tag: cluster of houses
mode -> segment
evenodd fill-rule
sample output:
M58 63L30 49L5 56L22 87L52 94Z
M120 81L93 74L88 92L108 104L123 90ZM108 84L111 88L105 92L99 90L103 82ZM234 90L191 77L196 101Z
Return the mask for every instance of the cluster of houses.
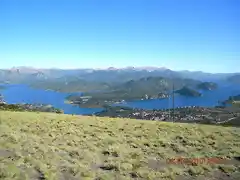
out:
M138 119L150 120L165 121L187 122L200 123L208 123L212 124L213 123L217 123L240 115L240 109L238 109L239 112L232 112L228 110L225 109L209 108L194 106L184 106L186 107L181 107L173 109L159 110L151 110L135 109L130 113L128 115L129 118ZM119 113L117 117L121 117L121 113Z
M207 112L206 108L193 106L191 106L187 107L175 108L173 112L173 109L163 110L137 110L135 109L133 113L129 114L130 119L131 118L142 119L151 120L168 121L172 121L175 119L178 121L196 121L201 119L205 117L208 117L209 113L207 115L206 112Z

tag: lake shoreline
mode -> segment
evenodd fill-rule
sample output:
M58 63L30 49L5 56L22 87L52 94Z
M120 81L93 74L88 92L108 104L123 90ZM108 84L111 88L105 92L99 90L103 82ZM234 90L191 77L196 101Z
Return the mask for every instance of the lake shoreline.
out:
M65 114L77 114L82 115L89 114L93 114L97 112L101 112L103 110L102 106L92 106L91 108L81 107L66 100L70 93L61 93L53 91L49 91L40 89L34 89L26 85L6 85L5 84L6 88L0 90L0 94L4 95L4 99L8 104L24 103L28 103L30 104L35 103L50 104L55 107L63 110ZM175 97L175 107L194 106L209 107L213 107L219 105L218 102L226 100L229 96L233 96L239 94L240 90L240 86L227 85L223 85L225 86L220 86L217 90L211 91L203 91L203 96L199 97L185 97L177 95ZM114 106L121 106L149 110L157 109L161 110L164 109L168 109L172 107L172 98L163 98L159 99L150 99L144 100L128 101L116 104L112 103L109 105Z

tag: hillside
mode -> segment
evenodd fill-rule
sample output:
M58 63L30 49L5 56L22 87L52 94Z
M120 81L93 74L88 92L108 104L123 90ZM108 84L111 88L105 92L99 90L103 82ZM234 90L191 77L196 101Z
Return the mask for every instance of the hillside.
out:
M63 77L65 78L60 78L48 80L40 80L33 82L29 83L30 86L37 89L48 89L61 92L65 92L69 93L73 92L85 92L97 90L105 90L109 88L111 86L107 83L103 82L89 81L75 77Z
M125 118L150 120L170 122L189 123L209 124L220 125L225 125L233 127L240 127L240 108L236 107L220 107L222 108L214 107L206 107L190 106L178 108L174 108L174 114L173 113L173 109L151 110L132 108L128 107L116 106L105 106L103 111L93 114L100 117ZM173 118L174 115L174 119Z
M197 89L206 90L213 90L217 89L218 85L216 83L210 82L205 82L201 83L197 85Z
M77 95L69 96L67 99L74 104L76 104L82 107L101 107L104 105L114 104L112 103L116 102L136 100L151 99L166 98L169 96L169 92L173 90L172 89L173 83L176 88L181 88L185 86L195 87L198 84L202 82L200 81L189 79L174 78L156 77L146 77L135 80L131 80L123 83L111 84L105 91L91 92L85 92L83 97Z
M190 79L176 78L156 77L145 77L136 80L132 80L127 82L125 82L115 87L115 89L119 89L124 90L128 89L130 91L136 92L140 90L138 89L144 89L144 91L147 95L149 92L149 94L158 92L171 91L172 89L173 83L176 88L180 88L184 86L195 86L201 82L196 80Z
M222 102L222 103L226 105L227 104L231 104L231 105L236 107L240 107L240 94L235 96L231 96L226 100Z
M0 111L0 179L43 179L52 180L99 179L109 180L116 179L122 180L129 179L151 180L156 179L197 179L196 177L204 179L239 179L240 164L234 157L240 154L240 128L200 125L196 125L158 122L154 121L141 121L125 119L116 119L93 117L76 116L48 113L22 112L14 112ZM168 161L168 158L177 158L181 156L187 158L201 158L212 157L212 164L196 164L174 165ZM225 157L228 156L229 160L221 160L213 157Z
M18 111L22 112L24 111L41 112L45 112L60 113L58 114L64 113L64 111L60 109L56 108L51 105L45 104L14 104L7 104L1 97L1 93L0 95L0 110L13 111Z
M182 88L176 91L175 92L183 96L197 97L202 96L200 95L202 94L197 91L193 89L189 88L185 86L185 87Z

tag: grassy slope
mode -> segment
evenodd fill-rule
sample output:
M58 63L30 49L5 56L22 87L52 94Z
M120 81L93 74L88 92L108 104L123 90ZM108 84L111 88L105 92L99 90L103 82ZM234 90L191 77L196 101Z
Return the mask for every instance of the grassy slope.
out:
M166 162L167 158L172 158L181 156L186 157L208 157L217 156L221 157L226 156L239 156L240 152L240 128L186 124L178 124L150 121L144 121L124 119L115 119L95 117L88 117L65 115L46 113L22 112L14 112L0 111L0 179L45 179L58 179L62 180L67 179L93 179L97 177L100 179L132 179L137 176L141 179L178 179L187 176L194 180L191 176L204 174L205 178L215 176L225 177L225 173L231 175L238 174L240 170L239 164L237 165L233 163L222 165L216 164L180 165L172 165Z

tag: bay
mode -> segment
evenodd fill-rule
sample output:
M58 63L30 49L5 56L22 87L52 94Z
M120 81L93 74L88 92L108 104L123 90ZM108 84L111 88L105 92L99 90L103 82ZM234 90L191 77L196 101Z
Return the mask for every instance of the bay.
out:
M6 102L10 104L21 103L28 103L32 104L37 103L46 104L50 104L55 107L64 110L64 114L80 114L78 115L90 114L104 110L101 108L81 108L77 106L65 103L65 98L71 93L64 93L48 90L34 89L26 85L3 85L7 87L0 90L0 94L2 94ZM218 102L228 99L228 97L240 94L240 86L235 84L225 83L219 83L218 89L211 91L202 91L202 97L195 97L175 96L175 107L193 106L197 106L212 107L218 105ZM134 108L151 109L166 109L172 107L172 98L168 99L164 99L142 100L134 101L117 104L114 105L120 105ZM77 94L82 94L80 93L74 93Z
M219 105L219 101L223 101L229 98L229 96L233 96L238 95L240 94L240 85L223 82L218 82L218 87L216 90L208 91L199 91L203 94L202 95L201 97L192 97L180 96L176 94L174 98L174 107L195 106L209 107L213 107L217 105ZM123 105L128 107L146 109L164 109L171 108L173 107L173 103L172 98L168 98L170 99L162 99L138 100L130 102L126 102L118 104L114 104L117 105Z
M50 90L34 89L26 85L5 85L6 88L1 90L0 93L2 94L5 101L10 104L23 103L27 103L31 104L38 103L45 104L49 104L57 108L64 110L65 115L66 114L80 114L78 115L90 114L104 110L100 108L81 108L75 105L73 105L65 103L65 98L71 94L67 93L64 93L52 91ZM80 93L73 93L76 94L82 94Z

